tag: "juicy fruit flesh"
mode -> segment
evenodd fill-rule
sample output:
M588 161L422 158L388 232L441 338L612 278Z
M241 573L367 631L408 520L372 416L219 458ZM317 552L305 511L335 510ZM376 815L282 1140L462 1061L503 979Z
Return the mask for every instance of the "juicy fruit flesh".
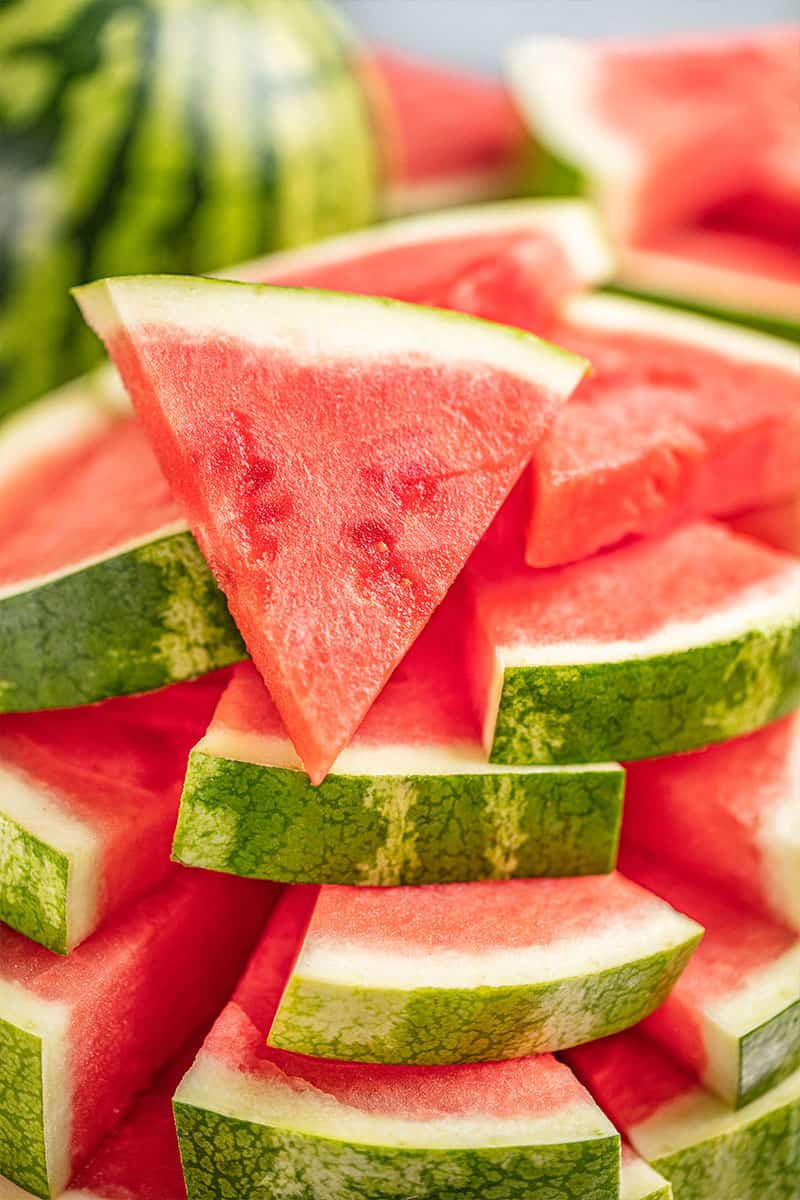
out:
M33 506L26 489L21 490L19 509L12 497L12 510L3 513L3 526L9 519L0 560L0 586L47 574L109 551L133 539L144 537L181 518L142 429L132 421L125 420L54 463L49 477L42 481L38 464L36 468L37 490Z
M637 1029L628 1031L571 1049L564 1057L620 1131L627 1132L647 1120L672 1101L698 1087L693 1076Z
M785 580L787 571L795 566L791 559L742 538L712 522L696 522L678 528L659 542L644 540L569 566L545 571L520 570L496 590L481 597L481 613L491 628L495 645L511 646L521 643L540 646L587 641L609 642L636 640L674 623L690 622L723 610L755 588L767 593ZM502 572L503 548L498 556L498 572ZM484 547L491 553L489 538Z
M502 880L410 887L361 889L331 886L322 888L309 930L309 938L334 940L372 946L383 951L410 951L478 953L506 948L544 946L588 934L613 922L640 921L651 908L661 908L643 891L616 874L561 879Z
M593 329L562 321L547 331L553 341L589 358L594 368L556 418L533 460L534 496L527 556L532 565L544 567L578 559L633 533L658 533L686 517L729 514L785 497L800 485L800 409L797 404L798 378L776 368L727 358L711 350L640 335Z
M501 370L438 364L419 356L372 362L367 373L360 362L317 359L313 366L288 355L226 338L184 336L174 328L138 327L134 343L121 332L110 339L110 349L143 416L179 500L193 515L196 535L312 779L318 783L439 601L525 462L557 398ZM342 432L349 429L355 438L344 461ZM341 646L347 646L347 670L342 670ZM280 426L270 418L277 406Z

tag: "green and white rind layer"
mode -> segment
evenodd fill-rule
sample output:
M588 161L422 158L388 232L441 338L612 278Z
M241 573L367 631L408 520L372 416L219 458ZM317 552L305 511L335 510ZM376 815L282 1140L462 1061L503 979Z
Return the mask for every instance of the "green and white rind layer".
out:
M324 267L415 244L528 231L550 235L563 250L578 281L586 286L597 285L609 279L614 269L614 259L596 213L588 203L578 200L509 200L497 203L476 205L393 221L368 229L328 239L312 246L273 254L216 274L221 277L258 283L297 271Z
M756 1099L800 1067L800 942L790 950L751 977L734 995L711 1004L704 1014L703 1033L707 1056L707 1064L703 1074L703 1082L731 1106L740 1107Z
M312 787L288 741L213 729L190 754L172 855L185 865L282 882L318 882L377 886L449 882L490 878L600 874L613 870L618 843L624 776L621 768L611 765L570 768L501 768L485 763L479 745L348 747L320 787Z
M800 719L795 724L795 729L790 755L785 788L758 831L758 847L763 865L763 879L771 909L783 923L800 933L800 826Z
M703 930L697 924L666 906L659 915L650 910L639 921L609 922L601 932L542 946L505 948L471 955L460 952L393 952L309 935L285 990L268 1039L274 1047L318 1057L390 1064L443 1064L508 1059L575 1046L630 1027L652 1012L666 997L686 965Z
M800 704L800 568L788 567L779 585L751 589L728 609L709 614L694 622L669 625L638 641L495 647L495 673L486 708L484 736L492 761L511 763L565 763L643 759L690 750L745 734L785 715Z
M266 1200L374 1200L508 1200L513 1196L552 1196L554 1200L617 1200L620 1141L610 1121L589 1101L544 1117L444 1116L413 1120L358 1111L315 1089L293 1087L283 1078L263 1079L236 1072L202 1052L176 1092L174 1107L188 1200L217 1200L224 1195Z
M56 799L24 773L0 766L0 921L56 953L65 954L96 928L99 900L100 846L97 834L90 826L62 810Z
M660 1173L670 1180L677 1200L720 1200L731 1196L739 1200L796 1200L800 1169L800 1070L770 1091L743 1109L734 1111L710 1094L697 1087L662 1106L656 1114L627 1132L637 1151Z
M800 340L800 284L764 277L708 262L647 250L630 248L621 252L619 268L615 277L615 286L625 294L655 301L756 328L766 333L796 341Z
M620 1181L620 1200L673 1200L672 1185L642 1159L625 1148L623 1154Z
M0 980L0 1174L36 1196L47 1197L60 1193L67 1184L70 1171L69 1125L68 1116L71 1094L67 1042L69 1009L63 1004L43 1000L19 984Z
M570 395L588 367L585 361L526 332L453 311L427 308L394 300L306 288L285 288L217 279L174 276L131 276L100 281L72 290L89 324L107 341L124 327L131 331L151 324L177 328L188 335L236 338L256 348L281 349L303 362L322 353L331 358L368 363L375 358L409 354L446 366L480 363L482 367L509 373L560 396ZM313 325L315 338L310 344L307 330Z
M221 593L191 535L183 527L171 527L59 573L0 591L0 711L6 712L77 706L113 696L153 690L212 671L248 657Z

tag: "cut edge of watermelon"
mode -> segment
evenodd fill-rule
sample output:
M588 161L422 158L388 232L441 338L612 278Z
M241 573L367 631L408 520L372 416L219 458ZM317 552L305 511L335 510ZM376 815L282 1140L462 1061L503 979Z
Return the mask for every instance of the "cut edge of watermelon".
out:
M0 895L0 918L15 929L58 953L66 953L85 938L96 927L99 896L101 846L96 831L87 823L63 811L51 794L20 772L0 766L0 788L2 795L0 830L3 834L2 874L3 886ZM20 878L24 872L24 905L18 908L10 902L14 894L15 861ZM37 903L31 907L31 892Z
M723 266L653 250L626 248L620 250L619 268L614 281L620 288L653 295L667 304L671 301L707 307L746 322L754 315L769 317L800 329L800 284L769 278Z
M636 1154L627 1142L623 1141L619 1200L672 1200L673 1195L671 1184L643 1159Z
M110 278L72 289L87 321L104 340L112 340L123 327L154 325L179 328L188 335L228 336L258 347L274 347L278 340L301 361L312 356L360 360L407 353L447 365L480 360L482 365L514 373L520 378L564 396L572 392L586 371L585 361L522 330L493 323L450 310L432 309L389 299L307 288L287 288L228 280L163 275ZM285 313L317 311L321 300L325 305L327 322L318 328L314 345L280 322Z
M765 877L768 889L768 899L777 915L788 921L791 927L800 933L800 890L797 885L800 878L800 717L796 721L790 757L787 792L773 810L759 832L759 842L766 866Z
M644 336L693 346L717 352L727 357L775 368L800 376L800 354L795 343L748 328L742 328L711 317L673 308L654 301L633 299L602 292L594 295L572 297L565 302L562 312L566 320L600 331Z
M596 212L587 202L579 200L528 200L522 199L483 204L391 221L384 225L327 239L312 246L280 252L253 260L216 274L220 277L259 283L274 275L278 281L282 273L331 264L414 243L517 230L551 233L565 252L577 279L588 286L600 284L610 277L614 268L613 254Z
M38 1042L39 1064L38 1079L29 1082L40 1089L40 1111L36 1115L27 1110L20 1114L22 1127L30 1128L29 1121L39 1124L44 1145L48 1182L52 1194L59 1194L66 1186L69 1178L71 1149L68 1139L57 1137L58 1131L65 1132L64 1122L48 1120L46 1114L60 1111L70 1103L71 1087L69 1076L67 1051L70 1008L67 1004L42 998L21 984L0 978L0 1023L5 1023L25 1045L20 1062L29 1057L31 1038ZM22 1104L29 1094L24 1085L26 1081L16 1078L2 1081L5 1086L23 1086ZM10 1176L9 1164L0 1161L0 1169Z

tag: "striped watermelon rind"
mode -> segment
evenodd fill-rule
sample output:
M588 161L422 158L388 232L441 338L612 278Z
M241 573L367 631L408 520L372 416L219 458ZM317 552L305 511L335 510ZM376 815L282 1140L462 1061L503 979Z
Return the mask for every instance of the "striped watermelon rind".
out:
M2 887L0 891L0 921L56 953L66 954L69 946L68 918L71 888L74 883L75 849L70 853L36 835L6 814L0 812L0 842L3 846Z
M5 1124L13 1134L13 1142L4 1138L0 1144L0 1166L2 1173L35 1196L50 1198L51 1193L47 1165L47 1150L45 1142L45 1088L59 1085L59 1079L53 1079L53 1061L48 1062L48 1034L40 1022L52 1027L52 1036L55 1040L63 1031L55 1027L58 1020L44 1001L38 1010L32 998L24 994L25 1013L17 1013L21 997L16 996L13 1008L17 1020L0 1018L0 1096ZM9 986L0 983L0 1005L8 1018L12 1005L2 991ZM50 1069L46 1074L45 1063Z
M612 870L616 856L624 776L620 768L596 766L572 770L501 770L473 761L457 772L445 758L436 773L392 775L346 774L335 769L319 787L312 787L304 771L242 760L204 749L202 743L190 755L172 856L185 865L280 881L376 885L439 883L496 877L598 874Z
M0 139L12 186L0 235L0 343L0 412L7 412L90 365L101 353L65 295L70 285L100 275L135 269L202 271L274 247L294 245L368 223L378 210L378 155L363 54L346 25L319 0L261 0L261 4L176 5L157 0L97 5L84 0L65 6L26 0L0 19L0 73L9 86Z

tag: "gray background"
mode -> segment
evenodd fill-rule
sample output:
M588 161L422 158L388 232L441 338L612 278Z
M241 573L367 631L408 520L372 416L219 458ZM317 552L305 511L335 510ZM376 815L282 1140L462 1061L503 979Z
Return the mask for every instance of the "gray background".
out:
M591 36L615 36L670 31L686 31L793 22L800 18L800 0L338 0L367 38L456 65L500 71L504 47L521 34L538 32Z

